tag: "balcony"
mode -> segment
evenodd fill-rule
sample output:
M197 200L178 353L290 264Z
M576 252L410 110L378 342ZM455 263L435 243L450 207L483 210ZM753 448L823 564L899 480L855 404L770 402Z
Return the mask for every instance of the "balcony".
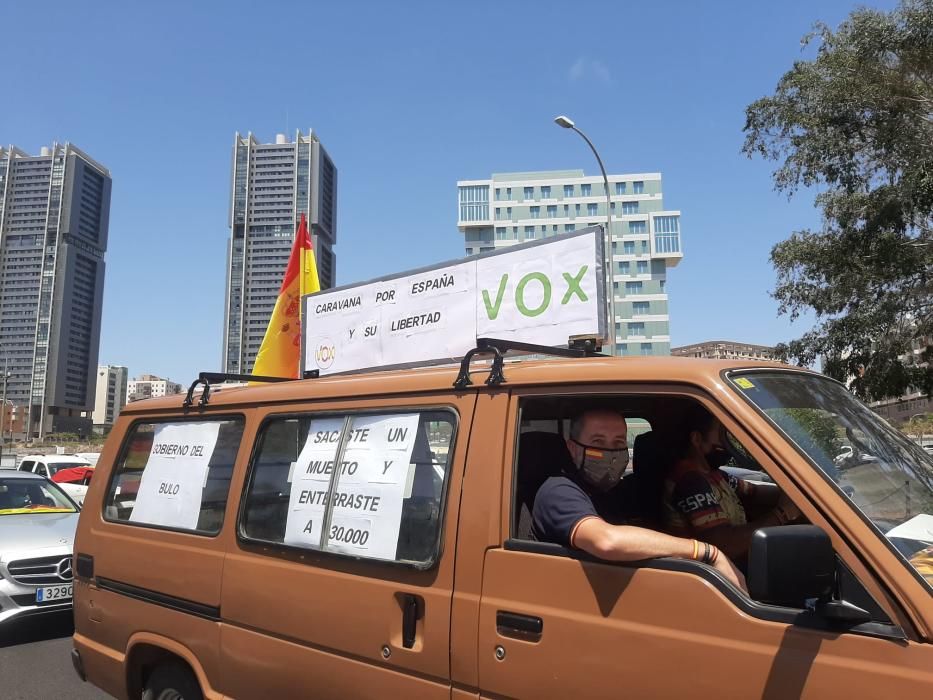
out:
M680 241L679 232L673 233L654 233L652 237L652 257L666 259L668 267L676 266L683 257L680 247Z

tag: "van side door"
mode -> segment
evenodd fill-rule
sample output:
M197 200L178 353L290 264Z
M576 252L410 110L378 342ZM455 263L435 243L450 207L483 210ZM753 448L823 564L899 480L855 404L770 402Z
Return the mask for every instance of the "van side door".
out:
M466 447L472 423L476 392L349 401L343 400L276 407L266 414L259 427L239 510L237 537L226 557L223 581L221 645L226 695L247 697L312 697L324 699L403 697L450 698L450 620L457 530Z
M684 559L659 559L629 564L608 563L552 543L520 540L511 536L512 501L504 504L499 541L485 553L479 617L478 665L481 697L587 698L648 697L919 697L930 693L933 647L909 637L882 609L873 621L842 626L804 611L762 604L730 585L708 566ZM644 387L640 390L606 387L597 393L635 406L647 396L662 394L664 400L699 401L705 404L769 473L781 471L707 395L682 388ZM516 390L508 416L506 458L503 463L503 494L509 498L521 405L532 394ZM790 481L778 483L812 523L832 533L833 527ZM857 554L840 544L836 555L856 569ZM580 397L597 394L593 388L579 387Z

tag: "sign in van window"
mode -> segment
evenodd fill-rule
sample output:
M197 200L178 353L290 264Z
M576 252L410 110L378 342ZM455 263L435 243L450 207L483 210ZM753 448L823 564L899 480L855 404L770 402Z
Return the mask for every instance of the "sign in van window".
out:
M453 429L452 414L435 412L347 415L282 419L268 423L260 440L261 447L253 466L245 507L243 529L247 537L301 547L381 560L429 561L436 547L440 521L440 508Z
M241 421L215 421L142 424L135 426L126 451L117 467L105 507L105 515L110 519L183 530L219 532L228 496L230 479L243 428Z
M411 458L419 417L417 413L403 415L354 417L350 420L326 419L312 422L306 442L293 471L285 543L308 546L326 545L328 550L385 559L395 559L405 488L411 468ZM338 470L334 460L346 423L348 425L343 453ZM322 540L325 513L329 506L331 527ZM337 472L333 493L329 487L336 468Z

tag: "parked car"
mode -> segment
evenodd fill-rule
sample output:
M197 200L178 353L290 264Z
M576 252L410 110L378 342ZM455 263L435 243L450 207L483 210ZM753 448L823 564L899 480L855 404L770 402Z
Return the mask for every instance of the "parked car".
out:
M15 617L69 610L72 604L72 557L74 536L78 520L78 507L57 485L36 474L14 471L0 472L0 624Z
M47 478L57 483L79 506L83 506L84 500L93 470L93 465L87 459L74 455L28 455L23 457L18 470L34 473Z

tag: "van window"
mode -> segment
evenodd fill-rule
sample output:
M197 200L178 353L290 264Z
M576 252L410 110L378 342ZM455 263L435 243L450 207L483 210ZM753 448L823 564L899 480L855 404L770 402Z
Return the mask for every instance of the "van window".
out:
M263 426L250 472L248 490L241 516L240 535L246 539L372 559L430 565L436 559L455 420L450 411L415 411L395 413L291 416L272 419Z
M232 471L243 432L243 420L239 418L216 420L136 423L132 428L122 454L115 467L104 504L104 516L106 520L214 535L220 532L223 522Z

